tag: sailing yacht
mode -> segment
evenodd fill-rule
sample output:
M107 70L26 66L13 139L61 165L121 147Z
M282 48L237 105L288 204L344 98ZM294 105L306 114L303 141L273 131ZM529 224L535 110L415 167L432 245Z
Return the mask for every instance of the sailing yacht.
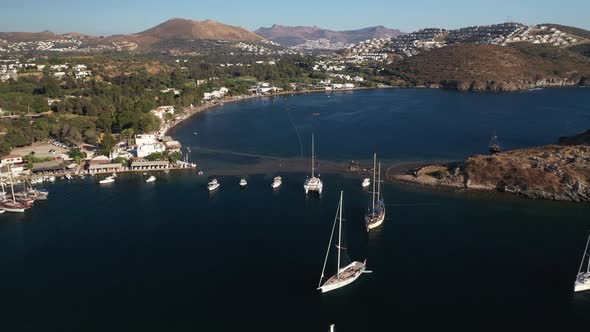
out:
M364 262L354 261L346 266L341 268L341 252L343 248L342 245L342 222L343 200L343 192L341 191L340 201L337 212L337 217L335 218L325 259L319 283L317 289L322 291L322 293L328 292L345 286L353 282L360 277L361 273L367 273L370 271L366 271L366 259ZM338 223L338 242L336 246L337 250L337 267L336 274L330 278L322 285L322 282L324 278L324 274L328 259L336 227L336 223Z
M312 133L312 159L311 157L312 165L311 170L312 170L311 174L311 178L307 178L304 183L305 194L306 193L307 195L309 191L315 191L319 193L320 194L322 193L323 185L322 180L315 176L315 157L314 140L314 136Z
M590 290L590 254L588 251L590 243L590 235L589 235L586 246L575 282L574 285L574 291L577 292L583 291ZM585 261L587 261L587 267L585 273L582 269Z
M498 140L498 136L494 133L494 134L491 139L489 145L489 150L491 154L495 154L501 152L501 147Z
M381 164L379 163L378 169L379 178L377 180L375 170L377 169L376 165L376 153L374 156L374 167L373 182L374 180L372 195L372 205L369 211L365 217L366 226L368 231L375 228L379 227L383 222L385 218L385 204L380 192L381 176L380 167L381 169ZM378 183L375 186L375 180Z
M12 172L10 168L9 167L10 183L12 200L6 199L2 201L0 201L0 209L2 209L6 211L6 212L23 213L31 206L20 202L16 200L14 189L14 184L13 186L14 181L12 177ZM1 174L0 177L1 179Z

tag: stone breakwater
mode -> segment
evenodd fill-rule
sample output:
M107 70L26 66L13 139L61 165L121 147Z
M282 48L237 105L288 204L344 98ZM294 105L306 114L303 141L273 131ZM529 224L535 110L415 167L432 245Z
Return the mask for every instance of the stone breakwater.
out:
M429 165L416 168L408 172L388 174L390 179L416 183L427 185L476 190L493 190L511 193L534 199L539 199L580 202L590 202L590 146L584 145L565 146L557 145L551 145L542 147L510 151L490 156L479 155L470 157L462 162Z

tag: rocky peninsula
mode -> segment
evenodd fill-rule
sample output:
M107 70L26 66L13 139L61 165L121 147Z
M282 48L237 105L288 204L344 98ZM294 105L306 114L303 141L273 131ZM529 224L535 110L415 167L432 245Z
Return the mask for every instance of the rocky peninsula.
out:
M397 180L435 186L441 186L460 189L485 190L513 193L527 198L579 202L590 202L590 130L582 134L573 137L561 138L558 144L526 149L513 150L493 155L478 155L472 156L461 162L429 165L414 169L406 173L388 174L389 178Z

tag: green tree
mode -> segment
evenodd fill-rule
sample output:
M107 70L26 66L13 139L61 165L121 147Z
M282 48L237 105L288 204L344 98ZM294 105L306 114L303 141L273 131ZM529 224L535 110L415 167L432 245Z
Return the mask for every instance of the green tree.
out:
M102 155L109 156L111 152L116 144L117 143L114 137L109 133L108 133L103 136L101 143L100 141L99 150L99 154Z

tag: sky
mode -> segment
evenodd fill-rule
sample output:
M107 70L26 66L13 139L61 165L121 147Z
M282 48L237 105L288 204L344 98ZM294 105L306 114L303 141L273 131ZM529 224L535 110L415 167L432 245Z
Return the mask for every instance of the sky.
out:
M105 35L139 32L161 23L171 18L184 18L198 20L210 19L252 30L274 24L289 25L312 25L335 30L347 30L379 25L410 32L426 27L456 28L473 25L484 25L504 22L510 20L527 24L556 23L590 29L590 0L434 0L298 0L294 1L268 0L119 0L0 0L0 31L25 31L34 32L48 30L59 33L78 32L95 35Z

